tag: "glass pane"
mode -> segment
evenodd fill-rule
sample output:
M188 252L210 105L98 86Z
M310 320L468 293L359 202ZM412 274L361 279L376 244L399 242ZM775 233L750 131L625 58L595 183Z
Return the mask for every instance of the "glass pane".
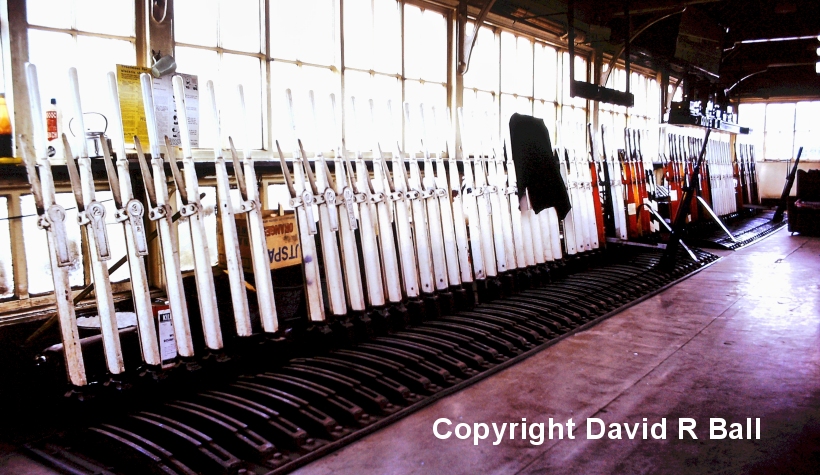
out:
M795 108L795 103L772 103L767 105L766 110L766 118L765 157L768 159L787 159L792 157L794 142Z
M285 154L296 150L296 137L300 137L308 153L320 149L324 151L332 150L337 144L333 137L338 137L338 132L329 136L327 132L333 128L323 129L321 123L318 133L309 99L309 91L314 91L317 107L317 118L330 121L330 112L324 115L319 111L330 110L329 94L334 93L338 101L340 94L340 76L328 68L305 66L299 66L289 63L271 61L272 127L273 139L279 141ZM285 98L285 92L288 88L292 90L296 136L294 135L290 116Z
M463 114L465 124L461 124L462 145L466 154L470 154L477 153L480 148L480 141L483 137L480 135L481 127L479 127L485 116L490 116L497 117L499 112L498 105L496 101L497 96L489 92L477 91L464 91L463 104ZM503 127L508 130L508 121Z
M554 101L556 97L556 84L558 76L557 51L550 46L543 44L537 44L535 48L534 81L534 93L536 98L545 100Z
M76 2L77 8L76 16L77 30L121 36L135 36L135 3L130 0L79 0Z
M501 90L505 92L528 96L533 95L533 48L532 43L528 38L519 37L507 32L501 32Z
M206 195L200 200L205 213L204 224L211 262L212 266L218 264L217 234L216 209L216 191L215 187L200 186L198 190ZM178 221L179 244L180 262L182 271L189 271L194 269L194 260L191 239L190 223L188 219L182 218ZM178 194L174 193L176 198L178 207L182 204Z
M73 19L72 2L64 0L26 0L27 20L29 24L58 28L63 28L67 29L72 27Z
M14 296L14 279L12 267L12 257L10 231L10 223L8 219L8 199L5 197L0 197L0 300Z
M336 39L336 2L332 0L301 0L297 2L290 0L270 0L271 41L270 49L272 57L281 59L296 60L317 64L330 65L336 62L338 45Z
M467 72L464 76L464 88L475 88L490 91L499 91L499 46L496 40L495 34L489 27L482 27L479 31L475 46L472 51L469 68ZM471 30L473 24L468 24L467 29Z
M204 140L200 141L199 147L203 148L212 147L213 143L209 139L215 130L215 126L211 112L201 106L208 104L204 100L205 83L209 80L219 83L219 63L218 54L214 51L176 46L177 73L197 75L200 92L199 128L201 136Z
M447 40L447 26L444 16L434 11L422 9L412 5L405 5L405 77L441 82L446 82Z
M69 67L77 65L76 56L76 42L69 34L48 32L36 30L28 30L29 50L29 61L37 66L42 106L46 107L52 97L57 99L57 105L62 109L64 130L66 131L71 114L72 106L68 99L67 75Z
M795 127L797 131L795 138L795 157L799 146L804 147L802 158L809 159L820 159L820 128L817 124L817 117L820 117L820 101L812 101L810 102L799 102L796 106L796 122Z
M374 8L375 16L374 29L372 67L375 71L391 73L401 73L401 4L395 0L374 0ZM446 46L446 36L444 40Z
M343 5L345 33L344 44L346 66L363 69L371 69L374 38L373 33L374 28L372 6L371 0L344 0Z
M815 160L820 159L820 134L816 131L801 131L795 133L794 150L794 157L796 157L800 146L803 146L803 152L801 156L801 160Z
M107 95L98 92L108 90L106 72L115 70L115 64L135 64L135 50L133 44L127 41L85 36L79 36L76 41L68 34L29 30L29 60L37 65L42 105L46 106L54 97L62 112L64 129L72 139L72 134L69 130L74 113L73 103L70 103L67 77L69 67L77 67L83 112L109 113L109 100Z
M224 147L228 148L227 137L231 134L237 147L248 147L245 143L239 144L241 140L246 139L250 141L250 146L254 149L264 149L263 135L266 119L263 110L264 98L262 88L262 80L261 61L257 57L229 54L223 54L220 70L220 81L217 87L217 99L220 109L220 116ZM241 112L238 99L237 90L237 84L242 84L244 92L247 122L247 130L240 131L239 127L245 123L240 117Z
M817 118L820 117L820 101L812 101L808 102L798 102L796 105L796 118L795 129L803 131L816 130L820 129L817 123Z
M54 289L51 275L50 252L45 252L48 248L46 232L40 229L37 224L38 218L32 195L21 196L21 214L27 217L22 218L28 280L29 294L34 295L50 292ZM57 193L56 198L57 203L66 209L65 225L72 264L69 268L69 282L72 287L78 287L84 284L82 249L80 238L81 233L77 219L76 204L72 193Z
M533 116L543 119L552 138L555 136L556 122L556 109L554 103L549 101L542 101L536 100L534 103L534 107ZM502 129L509 126L502 123Z
M262 26L260 18L260 0L236 0L224 1L220 3L219 34L221 46L228 49L257 53L261 51L261 39Z
M446 89L444 85L430 82L423 83L416 81L408 80L405 84L405 94L406 102L410 104L410 117L411 123L405 125L405 148L408 150L420 150L420 142L423 137L420 116L419 104L423 104L426 110L431 110L432 106L437 110L443 110L447 107L446 96ZM394 110L395 120L398 120L398 111L396 111L394 106Z
M193 44L205 46L217 46L218 4L217 0L176 0L173 2L174 8L174 38L176 42Z
M352 71L347 71L345 78L345 91L347 96L346 111L346 139L348 150L373 150L376 141L380 141L383 148L389 146L392 141L401 136L401 130L397 122L393 122L384 119L387 113L387 101L396 106L401 103L401 82L393 76L371 75L367 73ZM372 98L374 105L374 117L372 121L369 102ZM356 99L355 114L350 100L351 96Z
M110 109L110 100L107 94L99 92L108 90L107 75L108 71L116 71L116 64L136 65L136 54L134 45L128 41L117 40L85 36L77 36L77 64L82 104L84 113L93 112L108 113ZM63 120L66 121L73 117L73 109L67 97L62 106ZM89 120L86 119L86 128L90 126Z
M267 186L267 198L266 209L277 210L281 207L285 210L291 210L294 208L290 204L290 193L286 184L273 184Z
M109 268L127 254L127 250L123 225L115 220L116 207L114 202L112 193L109 191L98 191L95 198L104 205L106 212L105 222L108 235L108 240L111 252L111 259L106 262ZM110 275L110 282L121 282L130 279L130 270L128 265L123 265Z
M738 121L740 125L751 128L750 134L746 137L741 139L743 143L753 143L762 148L764 133L766 104L760 103L746 104L748 103L741 103L738 108ZM763 149L759 148L758 153Z
M390 73L400 73L401 67L400 4L394 0L350 0L344 2L345 40L345 64L350 67Z

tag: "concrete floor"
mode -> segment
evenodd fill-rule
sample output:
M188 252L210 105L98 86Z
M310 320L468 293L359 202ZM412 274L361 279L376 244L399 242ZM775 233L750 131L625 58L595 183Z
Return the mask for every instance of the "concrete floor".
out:
M820 239L791 236L784 230L748 248L728 254L718 263L670 289L465 390L445 398L396 423L299 470L298 474L330 474L497 473L514 474L545 473L820 473ZM574 420L576 439L546 440L538 447L520 439L520 425L512 441L507 432L499 445L493 445L494 433L474 447L472 438L439 440L433 433L433 423L442 416L452 421L453 427L440 426L441 434L463 423L537 422ZM647 440L629 440L622 430L622 440L587 440L586 419L594 416L608 423L641 423L645 417L650 425L667 418L666 440ZM709 424L712 417L746 426L746 418L760 418L760 440L710 440ZM678 439L678 418L695 418L698 440Z
M443 399L394 424L295 472L300 474L525 473L818 473L820 462L820 288L820 241L779 232L763 241L738 252L728 252L723 260L672 288L467 389ZM520 438L520 426L513 441L506 433L499 445L492 445L493 434L474 447L472 438L439 440L433 434L433 422L444 416L455 424L531 422L564 422L571 417L576 424L574 440L546 440L538 447ZM593 417L612 423L655 423L667 418L666 440L638 440L587 440L586 419ZM747 417L761 418L760 440L709 440L709 419L713 416L744 424ZM0 473L50 474L55 473L12 451L0 450ZM698 440L678 439L678 417L695 418Z

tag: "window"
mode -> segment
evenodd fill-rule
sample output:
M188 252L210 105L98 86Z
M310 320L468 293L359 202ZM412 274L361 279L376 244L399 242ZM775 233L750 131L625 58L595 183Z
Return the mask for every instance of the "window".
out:
M534 102L533 115L544 120L553 139L558 140L556 124L558 118L557 113L561 110L557 101L558 95L559 75L560 67L558 63L558 53L556 49L546 44L536 42L534 52Z
M263 92L262 46L263 26L259 0L174 0L174 16L175 56L178 72L198 75L200 91L204 91L207 79L214 81L223 124L221 129L223 146L227 146L227 137L239 131L230 125L240 123L236 88L240 83L243 87L249 128L246 133L254 149L266 148L264 131L267 123L267 114L263 114L266 102ZM200 108L200 124L201 136L206 137L215 127L211 113L204 108ZM199 145L204 148L212 147L213 143L205 141ZM236 144L242 148L247 144Z
M22 220L25 249L25 260L28 277L28 291L31 296L51 292L54 290L51 274L50 253L44 251L48 249L47 235L37 225L38 218L33 197L25 194L21 199ZM80 242L80 229L77 219L77 212L73 193L57 193L55 202L66 209L65 225L69 251L73 263L69 268L69 282L72 287L80 287L86 282L83 270L83 247Z
M741 136L742 142L756 145L758 151L763 150L762 158L772 160L785 160L795 158L801 145L804 149L801 159L806 160L820 160L820 129L815 122L820 110L820 101L802 101L800 102L768 103L741 103L738 110L738 118L741 125L752 129L748 136Z
M29 60L37 66L43 106L56 97L63 114L63 122L66 132L71 128L74 134L80 133L72 123L73 107L61 98L68 98L67 72L70 67L77 67L84 113L93 112L107 113L109 107L108 96L98 92L107 90L106 73L115 70L115 64L136 64L134 2L127 0L26 0Z

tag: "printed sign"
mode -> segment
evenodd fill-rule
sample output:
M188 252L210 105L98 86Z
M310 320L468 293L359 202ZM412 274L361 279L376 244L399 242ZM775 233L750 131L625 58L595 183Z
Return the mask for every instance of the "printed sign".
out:
M145 148L149 142L140 81L140 73L150 73L150 68L144 68L132 66L117 65L117 71L118 93L122 118L124 135L127 143L132 143L133 136L137 135ZM175 104L173 95L172 74L158 78L153 78L153 95L157 122L158 136L162 145L166 134L171 140L171 144L179 146L181 142ZM188 126L192 147L199 147L199 99L198 76L178 73L184 79L186 103L188 111Z
M301 246L295 214L291 212L282 216L274 215L271 211L267 211L263 217L263 223L265 231L267 258L271 270L302 264ZM253 266L251 254L247 220L245 215L236 215L236 222L237 235L244 272L253 273ZM223 248L219 250L219 262L225 264L226 260Z
M158 335L160 343L160 355L163 366L171 365L177 356L177 350L173 325L170 308L165 308L157 311L158 331Z

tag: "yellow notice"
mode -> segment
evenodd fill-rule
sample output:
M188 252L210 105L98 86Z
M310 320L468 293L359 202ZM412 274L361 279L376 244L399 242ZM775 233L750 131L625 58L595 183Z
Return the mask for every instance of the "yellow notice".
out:
M140 73L150 73L150 68L121 65L117 65L117 75L118 91L125 143L133 145L133 136L138 136L145 150L148 150L149 141L147 131L146 119L144 110L140 80Z

